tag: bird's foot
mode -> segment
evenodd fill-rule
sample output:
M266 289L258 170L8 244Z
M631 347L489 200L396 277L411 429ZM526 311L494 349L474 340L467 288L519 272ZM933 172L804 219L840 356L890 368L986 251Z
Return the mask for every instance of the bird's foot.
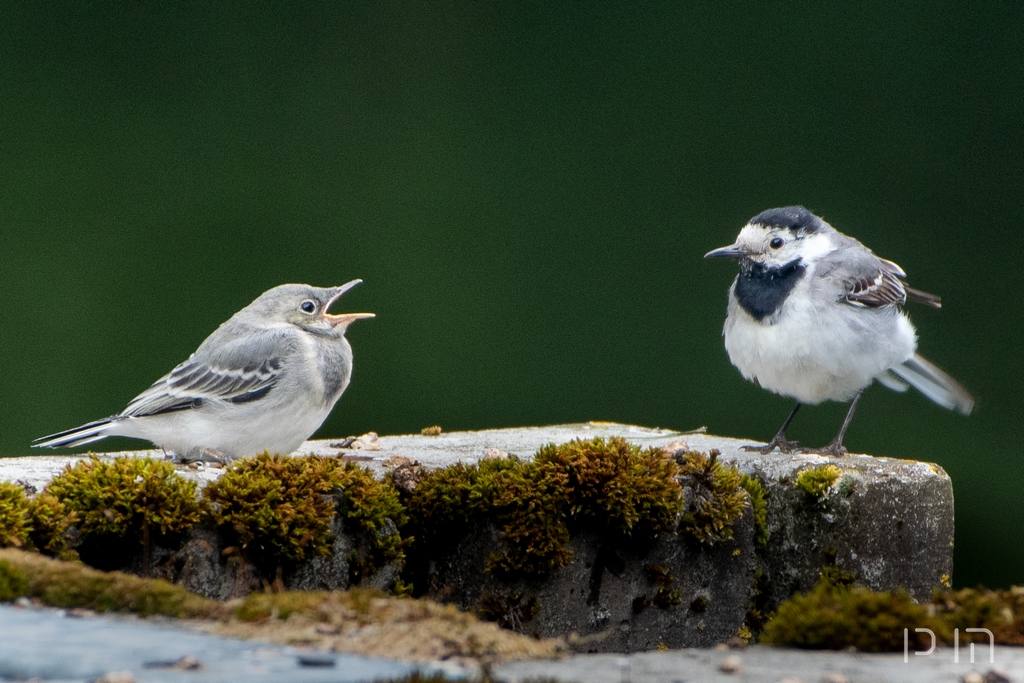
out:
M783 435L776 435L769 443L763 446L759 446L749 445L741 447L743 451L759 453L763 455L769 454L777 448L783 454L789 454L800 450L799 442L786 440Z
M201 463L208 466L219 467L224 467L228 464L229 460L221 451L214 449L199 449L191 451L185 455L174 455L170 456L175 463L187 465L197 463Z
M814 454L841 458L845 457L848 453L847 449L843 446L841 442L834 440L824 447L818 448L810 448L800 449L800 452L806 454Z

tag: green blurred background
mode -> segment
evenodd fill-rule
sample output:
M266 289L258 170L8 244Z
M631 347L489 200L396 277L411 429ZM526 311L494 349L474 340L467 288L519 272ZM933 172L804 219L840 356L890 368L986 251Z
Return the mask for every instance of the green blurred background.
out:
M1024 188L1024 4L1014 2L708 3L494 3L385 0L371 3L0 3L0 303L3 317L0 454L27 454L30 439L110 414L189 354L217 325L273 284L295 281L328 286L363 277L340 309L376 311L379 317L350 328L356 363L353 383L319 434L404 433L437 423L450 430L602 419L768 439L792 405L743 381L727 360L720 335L733 265L701 260L707 250L730 243L747 218L769 207L801 202L909 271L912 285L944 296L944 310L913 309L923 352L975 391L980 407L969 419L938 408L919 395L870 390L846 439L852 450L939 462L953 476L957 503L956 584L1024 582L1021 374L1022 301L1020 205ZM834 435L846 407L833 404L803 411L790 435L822 445Z

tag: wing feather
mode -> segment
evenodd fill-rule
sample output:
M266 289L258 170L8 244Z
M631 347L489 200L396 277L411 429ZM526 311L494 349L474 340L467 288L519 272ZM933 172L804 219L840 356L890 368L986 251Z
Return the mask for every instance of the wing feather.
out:
M908 300L937 308L941 306L941 298L906 286L903 280L907 275L898 264L876 256L867 249L859 250L839 250L822 259L818 273L838 283L840 300L855 306L874 309L891 306L902 308Z
M283 334L266 334L252 336L240 335L225 343L213 343L209 340L193 355L132 400L120 415L126 417L142 417L196 408L208 401L225 401L235 403L243 403L264 397L275 387L285 372L285 359L293 346L288 336Z

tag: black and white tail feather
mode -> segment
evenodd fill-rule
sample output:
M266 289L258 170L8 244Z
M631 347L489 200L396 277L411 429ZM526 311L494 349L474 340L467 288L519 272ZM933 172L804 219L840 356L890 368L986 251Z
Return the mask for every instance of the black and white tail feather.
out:
M116 418L115 416L98 420L70 429L38 439L33 442L33 447L50 448L69 448L83 446L106 438L109 427Z

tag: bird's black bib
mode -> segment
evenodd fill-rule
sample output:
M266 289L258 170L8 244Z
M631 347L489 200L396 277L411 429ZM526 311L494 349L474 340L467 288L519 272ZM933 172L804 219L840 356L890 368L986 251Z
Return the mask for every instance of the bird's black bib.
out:
M799 259L781 267L767 268L757 263L742 264L740 273L737 277L734 290L736 298L741 307L754 318L760 321L776 312L782 305L792 289L803 275L806 269Z

